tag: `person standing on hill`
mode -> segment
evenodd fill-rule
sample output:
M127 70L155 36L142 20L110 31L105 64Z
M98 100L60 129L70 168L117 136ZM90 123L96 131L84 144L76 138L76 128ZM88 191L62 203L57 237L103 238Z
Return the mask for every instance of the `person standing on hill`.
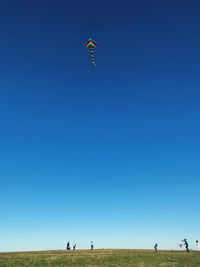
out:
M73 242L73 250L77 249L76 248L76 244L77 243Z
M200 244L198 240L196 240L196 242L197 250L200 251Z
M158 244L156 242L154 246L155 253L157 253L157 248Z
M92 240L91 242L91 250L93 250L94 246L94 244Z
M189 252L188 244L187 239L185 239L181 241L184 242L185 248L186 248L186 252Z
M68 240L67 245L67 250L70 250L70 242Z

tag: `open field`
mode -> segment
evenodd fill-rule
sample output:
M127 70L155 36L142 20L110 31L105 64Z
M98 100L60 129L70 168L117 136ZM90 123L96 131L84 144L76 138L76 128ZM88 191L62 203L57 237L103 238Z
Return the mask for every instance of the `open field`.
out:
M166 267L170 266L181 267L200 267L200 253L194 251L187 253L183 251L160 251L156 254L150 250L105 250L97 250L91 251L87 250L67 251L62 250L52 251L23 252L4 253L0 253L0 267L37 266L53 266L57 267L62 266L78 267L76 266L95 267L99 266L106 267L118 266L129 267L135 266L140 267Z

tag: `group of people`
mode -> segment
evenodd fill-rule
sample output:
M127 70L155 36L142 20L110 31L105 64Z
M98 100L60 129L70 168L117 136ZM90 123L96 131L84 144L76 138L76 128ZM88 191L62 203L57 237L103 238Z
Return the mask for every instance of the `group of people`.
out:
M189 250L189 246L187 240L188 239L185 239L181 241L184 242L185 247L187 252L191 251ZM200 244L198 240L196 240L196 247L199 252L200 250Z
M189 250L189 246L187 240L188 239L183 239L185 240L180 241L184 243L183 245L185 245L186 251L187 252L191 251ZM200 244L198 240L196 240L196 246L198 251L200 251ZM156 242L154 246L155 253L157 253L157 249L158 245ZM182 244L179 244L179 247L182 248Z
M66 250L70 250L71 249L70 245L70 241L67 242ZM76 248L76 243L74 241L72 246L73 248L74 251Z
M187 240L188 239L183 239L185 240L180 241L184 243L184 244L187 252L191 251L189 250L189 246ZM200 251L200 244L198 240L196 240L196 246L198 251ZM66 250L70 250L71 249L70 245L70 241L67 242ZM94 248L94 244L92 240L90 244L91 250L95 249ZM154 248L155 253L157 253L157 249L158 245L159 244L155 243ZM74 241L72 245L73 250L77 249L76 248L76 244ZM182 247L182 244L178 245L181 247Z
M70 241L67 242L66 250L70 250L71 249L70 245ZM92 242L91 240L90 247L91 245L91 250L93 250L94 246L93 240ZM74 241L72 246L73 248L74 251L76 248L76 244Z

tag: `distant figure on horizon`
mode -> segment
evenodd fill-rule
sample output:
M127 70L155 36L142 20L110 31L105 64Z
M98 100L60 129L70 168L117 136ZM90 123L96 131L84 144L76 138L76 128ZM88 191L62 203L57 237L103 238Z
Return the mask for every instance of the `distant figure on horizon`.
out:
M158 244L156 242L154 246L155 253L157 253L157 248Z
M91 250L93 250L94 246L94 244L92 240L91 242Z
M189 252L188 244L187 239L185 239L181 241L184 242L185 248L186 248L186 252Z
M196 240L196 242L197 250L200 251L200 244L198 240Z
M73 250L77 249L76 248L76 243L74 241L73 246Z
M70 250L70 242L68 240L66 249L69 250Z

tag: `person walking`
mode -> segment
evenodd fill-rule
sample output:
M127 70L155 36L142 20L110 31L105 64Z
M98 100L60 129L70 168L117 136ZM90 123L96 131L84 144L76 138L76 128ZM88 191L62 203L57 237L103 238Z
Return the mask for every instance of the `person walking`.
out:
M185 248L186 248L186 252L189 252L188 244L187 239L185 239L181 241L184 242Z
M77 243L73 242L73 250L77 249L76 248L76 244Z
M94 244L92 240L91 242L91 250L93 250L94 246Z
M157 248L158 244L156 242L154 246L155 253L157 253Z

